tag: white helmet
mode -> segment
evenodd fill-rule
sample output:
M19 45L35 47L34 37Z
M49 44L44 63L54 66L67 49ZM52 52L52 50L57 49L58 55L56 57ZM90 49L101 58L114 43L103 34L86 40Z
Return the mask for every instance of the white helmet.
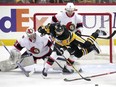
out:
M35 30L32 28L28 28L26 31L26 33L29 38L32 42L35 42L36 36Z
M29 36L35 33L34 29L33 28L29 28L26 30L26 34Z
M73 3L69 2L70 3L67 3L65 10L68 11L75 11L75 7Z

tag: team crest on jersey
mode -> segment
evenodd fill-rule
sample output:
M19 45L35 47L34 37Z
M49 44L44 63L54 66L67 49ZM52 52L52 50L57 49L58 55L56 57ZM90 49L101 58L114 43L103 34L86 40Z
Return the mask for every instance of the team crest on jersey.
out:
M68 22L66 26L66 28L70 30L70 31L74 31L75 30L75 26L72 22Z
M30 53L31 52L35 54L39 54L40 52L41 51L37 48L33 47L30 49Z
M73 31L75 30L75 25L73 24L70 25L70 30Z

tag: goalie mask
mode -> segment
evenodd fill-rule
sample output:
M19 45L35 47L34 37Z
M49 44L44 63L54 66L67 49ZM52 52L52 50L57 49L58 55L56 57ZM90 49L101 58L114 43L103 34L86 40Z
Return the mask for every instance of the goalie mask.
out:
M35 42L36 40L36 34L33 28L28 28L26 31L26 33L28 37L31 42Z

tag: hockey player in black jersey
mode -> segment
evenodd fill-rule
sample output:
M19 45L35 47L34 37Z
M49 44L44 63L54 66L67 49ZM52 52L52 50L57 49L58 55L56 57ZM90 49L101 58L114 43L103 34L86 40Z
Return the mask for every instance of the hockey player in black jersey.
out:
M74 33L67 30L65 25L60 25L60 23L55 23L51 24L46 25L48 26L43 26L39 27L38 31L42 34L50 34L55 42L57 44L61 46L56 48L60 49L61 47L63 48L67 48L64 50L65 51L61 53L65 56L66 56L67 60L72 64L74 64L74 61L70 61L72 60L70 56L70 55L74 55L75 57L79 58L86 54L91 53L89 52L94 51L98 53L99 55L100 51L100 50L95 41L99 35L106 35L106 32L102 30L97 29L99 30L97 30L93 33L92 34L89 38L88 37L86 41L84 38L83 38L79 36L78 36ZM48 59L46 63L42 72L43 76L47 76L47 72L49 68L53 65L55 59L56 61L58 52L57 53L53 51L51 55ZM56 51L57 51L57 49L53 49Z

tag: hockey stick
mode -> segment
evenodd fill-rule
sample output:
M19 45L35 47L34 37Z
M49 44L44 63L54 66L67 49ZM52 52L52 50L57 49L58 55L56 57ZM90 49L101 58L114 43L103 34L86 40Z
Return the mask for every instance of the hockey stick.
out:
M27 77L29 77L29 73L22 67L20 63L17 63L17 65L23 72L26 76Z
M111 38L116 34L116 30L114 30L114 32L110 35L107 37L99 37L97 38L104 39L110 39ZM91 37L88 35L80 35L86 37Z
M31 73L34 73L34 70L29 72L26 71L20 63L21 62L16 62L17 65L22 71L26 76L27 77L28 77L33 74ZM11 53L2 41L0 41L0 42L2 45L7 51L11 56ZM23 60L22 58L21 61Z
M99 74L94 75L85 77L86 78L90 78L102 76L111 74L115 74L116 72L116 71L112 71L114 72L111 72ZM71 82L72 81L81 80L83 78L79 78L69 79L65 78L64 81Z
M11 55L10 51L8 49L1 40L0 42L1 44L7 51L10 55Z
M54 60L61 69L63 70L63 67L55 60Z
M78 74L81 78L82 79L86 80L87 81L91 81L91 79L83 77L77 69L69 62L59 49L54 45L54 46L61 55L62 53L62 55L65 59L72 67ZM65 79L64 78L64 80L65 80Z

